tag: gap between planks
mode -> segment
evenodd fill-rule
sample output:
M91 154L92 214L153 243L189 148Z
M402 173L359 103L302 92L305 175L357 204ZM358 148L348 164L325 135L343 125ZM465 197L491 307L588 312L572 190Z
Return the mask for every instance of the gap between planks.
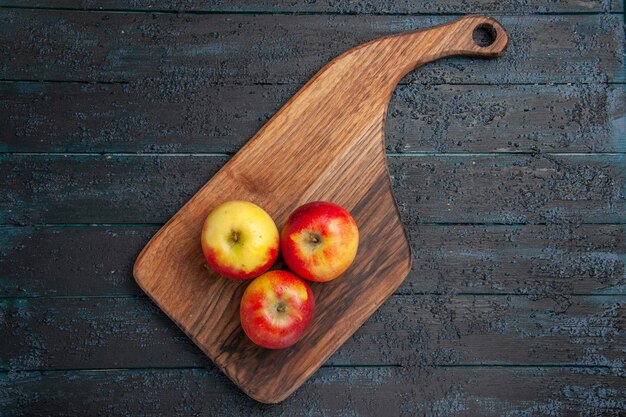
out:
M300 16L426 16L438 16L461 17L465 15L457 12L393 12L389 13L379 12L358 12L304 11L278 11L256 10L252 9L248 10L218 10L214 11L206 10L182 10L127 8L101 8L87 7L83 8L73 7L20 6L16 5L1 5L0 9L13 10L63 12L104 13L139 14L162 14L187 15L273 15ZM494 10L492 11L480 11L481 14L497 13L503 16L538 15L556 16L563 15L620 15L624 13L617 10L602 11L604 10L588 11L536 11L532 13L519 13Z
M34 223L24 224L0 223L0 229L5 228L44 228L67 227L160 227L166 223L152 223L148 222L146 223ZM558 225L569 224L566 223L530 222L526 223L503 222L420 222L419 226L435 227L472 226L492 226L515 227L538 226ZM626 222L582 222L575 225L615 226L625 225Z
M499 82L493 83L487 82L483 83L475 82L468 83L460 82L409 82L401 81L396 85L401 86L408 85L449 86L552 86L593 85L625 85L626 81L615 81L593 82L583 81L561 82ZM99 80L82 80L78 79L72 80L39 79L0 78L0 83L47 83L60 84L111 85L128 85L135 81L119 80L111 80L107 81ZM303 83L283 82L254 82L248 83L230 82L207 83L208 86L278 86L303 85Z
M138 294L117 294L95 295L65 295L61 296L49 295L15 296L0 296L0 302L5 300L9 301L14 300L18 301L23 300L76 300L99 299L145 299L149 297L144 293ZM420 291L416 292L394 292L390 297L417 297L440 296L487 297L532 297L535 295L513 292L509 293L479 292L447 292L435 291L433 292ZM580 293L572 292L558 295L577 297L596 297L600 298L605 297L626 297L625 293L606 293L602 292Z
M44 375L64 373L70 372L75 373L85 373L108 372L114 373L123 372L160 371L174 370L175 371L198 370L208 370L209 368L198 366L181 366L179 367L144 367L122 368L78 368L56 369L30 369L26 370L12 369L4 369L0 370L0 375L7 374L26 374L31 373ZM603 369L614 369L610 366L606 365L557 364L450 364L448 365L420 365L419 368L425 369L448 368L514 368L537 369L558 368ZM388 364L374 365L370 364L356 365L334 364L324 364L319 368L336 369L365 369L372 368L376 369L397 368L412 368L409 366L405 366L398 364Z
M187 153L165 152L161 153L155 152L61 152L8 152L0 152L0 156L35 156L44 157L48 156L57 157L83 157L87 156L102 157L211 157L233 157L238 152L201 152ZM440 152L416 151L412 152L393 153L389 152L385 156L394 158L399 157L478 157L505 156L539 156L546 155L564 157L592 156L596 155L609 156L621 156L626 155L626 152L534 152L530 151L510 152Z

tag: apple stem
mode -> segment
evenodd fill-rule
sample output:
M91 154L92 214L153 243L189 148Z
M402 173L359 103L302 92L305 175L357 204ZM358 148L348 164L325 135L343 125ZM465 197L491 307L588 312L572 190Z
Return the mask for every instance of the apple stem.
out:
M318 244L320 241L321 240L319 235L315 233L311 232L310 231L309 236L310 242L313 244Z
M287 305L283 300L279 301L276 307L277 312L282 313L284 313L286 309Z
M239 235L236 231L232 231L232 240L235 242L239 241L238 240Z

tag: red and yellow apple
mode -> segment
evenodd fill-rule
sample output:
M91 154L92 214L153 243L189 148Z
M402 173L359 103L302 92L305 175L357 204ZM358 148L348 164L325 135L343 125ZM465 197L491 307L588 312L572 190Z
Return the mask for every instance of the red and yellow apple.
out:
M202 250L205 258L210 267L223 276L234 279L250 279L260 275L269 269L277 259L279 248L279 235L278 230L271 216L261 208L251 202L243 201L228 201L218 206L209 213L203 225L201 237Z
M290 215L281 232L281 249L284 260L290 269L299 276L312 281L323 282L333 280L343 273L352 263L358 250L359 236L357 225L350 213L339 205L329 202L317 201L300 206Z
M271 349L280 349L288 347L295 343L303 336L313 317L314 309L314 299L309 285L291 272L279 270L272 270L258 277L249 284L242 297L240 305L240 316L242 328L248 337L257 345Z

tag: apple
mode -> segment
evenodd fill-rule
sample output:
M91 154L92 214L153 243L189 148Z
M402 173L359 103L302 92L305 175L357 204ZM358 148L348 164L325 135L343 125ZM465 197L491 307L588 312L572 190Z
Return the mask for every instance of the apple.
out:
M313 318L314 308L314 300L312 292L308 284L291 272L280 270L272 270L254 279L247 287L242 297L240 305L240 316L242 328L246 334L255 344L268 349L282 349L292 345L301 339Z
M209 213L203 225L201 236L202 251L210 267L220 274L228 278L244 280L253 278L260 275L269 269L277 259L279 250L279 235L277 227L270 215L261 208L254 204L246 201L229 201L219 205Z
M359 236L357 225L350 213L342 207L330 202L317 201L300 206L290 215L281 232L281 249L284 261L293 272L302 277L311 281L324 282L335 279L345 271L352 263L358 250Z

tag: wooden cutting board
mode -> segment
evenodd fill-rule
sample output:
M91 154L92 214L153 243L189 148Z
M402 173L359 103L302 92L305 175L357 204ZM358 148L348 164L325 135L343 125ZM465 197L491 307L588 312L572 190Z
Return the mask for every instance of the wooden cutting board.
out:
M489 17L469 16L456 21L429 29L382 38L353 48L325 66L155 235L136 260L133 273L140 286L154 301L213 361L230 379L252 398L265 403L279 403L295 390L325 362L401 284L411 268L410 248L393 198L384 149L384 130L387 107L396 84L406 73L423 64L443 57L459 55L493 57L501 55L507 47L507 34L499 23ZM346 273L332 282L311 284L316 300L315 317L304 338L290 348L283 350L268 350L253 345L242 331L239 319L239 301L248 282L235 281L220 277L205 266L200 243L201 226L208 213L218 204L232 199L252 201L269 212L280 228L292 210L304 203L324 199L340 204L352 213L360 229L360 248L354 263ZM488 46L478 46L472 38L476 28L489 31L494 42Z

